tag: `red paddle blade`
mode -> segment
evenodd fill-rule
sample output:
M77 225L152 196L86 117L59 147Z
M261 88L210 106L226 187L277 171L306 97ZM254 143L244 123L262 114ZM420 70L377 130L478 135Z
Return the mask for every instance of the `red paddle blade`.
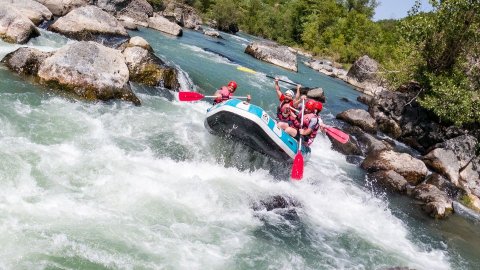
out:
M304 164L304 160L301 151L300 152L299 150L294 159L291 175L291 178L294 180L300 180L303 178Z
M332 127L328 128L325 128L327 134L329 135L336 140L343 144L345 144L349 139L349 135L343 132L342 131Z
M195 101L200 100L204 98L204 95L201 94L196 92L179 92L179 100L182 101Z

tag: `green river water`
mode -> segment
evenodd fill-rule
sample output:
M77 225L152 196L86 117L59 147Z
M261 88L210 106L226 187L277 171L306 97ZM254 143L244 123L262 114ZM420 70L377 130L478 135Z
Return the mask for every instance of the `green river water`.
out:
M355 165L347 163L343 155L332 150L330 141L323 135L318 136L312 148L312 158L306 166L304 180L292 183L285 176L286 168L250 150L241 144L209 134L202 124L209 102L185 103L177 101L174 94L161 88L153 89L131 84L143 105L138 107L124 102L90 103L79 101L31 83L12 73L2 63L0 73L0 269L378 269L401 266L417 269L478 269L480 264L480 241L479 224L456 214L445 221L430 220L409 198L377 192L365 179L365 173ZM238 81L238 95L251 94L253 103L273 113L277 103L272 81L263 74L277 75L306 85L323 87L328 98L321 118L335 126L334 115L348 108L366 108L355 100L359 94L344 83L317 73L299 62L299 73L293 73L256 60L242 52L253 37L241 34L234 36L222 33L225 39L217 40L192 31L185 31L183 37L174 38L149 29L129 33L141 36L151 44L157 56L180 69L182 89L210 94L230 80ZM297 210L298 218L291 219L277 211L253 210L253 204L276 195L288 196L302 204ZM53 50L73 41L42 31L42 35L26 45L43 50ZM1 57L19 47L1 42L0 50ZM240 65L260 72L253 74L237 71Z

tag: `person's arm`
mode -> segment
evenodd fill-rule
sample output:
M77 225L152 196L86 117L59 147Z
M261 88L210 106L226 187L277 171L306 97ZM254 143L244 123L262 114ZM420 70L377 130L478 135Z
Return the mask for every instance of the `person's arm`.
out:
M303 95L298 99L295 99L293 102L293 106L296 108L298 108L298 106L301 102L301 101L306 99L306 97L307 96Z
M323 123L322 118L321 120L320 116L317 117L319 128L323 131L325 131L325 128L329 128L330 126Z
M296 94L294 100L299 100L300 96L300 90L301 86L299 83L297 86Z
M251 97L249 93L247 96L246 102L249 103L250 103L251 99Z
M274 84L277 95L279 99L281 98L282 94L281 89L280 91L280 87L278 83L278 78L275 78Z
M214 95L215 97L215 99L221 99L222 97L221 92L220 94L221 90L217 90Z

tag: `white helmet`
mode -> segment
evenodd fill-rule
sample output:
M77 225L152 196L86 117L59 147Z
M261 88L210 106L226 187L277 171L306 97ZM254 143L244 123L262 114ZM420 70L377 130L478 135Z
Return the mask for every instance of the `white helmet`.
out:
M291 90L287 90L285 93L285 95L290 95L293 99L294 95L294 92Z

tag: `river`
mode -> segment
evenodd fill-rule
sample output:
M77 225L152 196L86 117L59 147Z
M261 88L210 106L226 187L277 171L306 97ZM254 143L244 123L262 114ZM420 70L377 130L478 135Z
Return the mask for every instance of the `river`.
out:
M381 269L386 267L405 266L416 269L477 269L480 264L480 225L456 214L445 221L431 220L408 198L377 191L366 179L364 171L346 161L345 156L332 150L330 141L322 134L317 137L302 181L292 182L285 177L286 168L236 142L209 134L202 124L209 101L190 103L179 102L171 92L160 88L154 89L131 84L143 105L138 107L125 102L90 103L76 100L27 81L12 73L2 63L0 72L0 269ZM273 83L265 74L277 76L309 86L321 86L328 97L321 116L328 124L336 125L335 114L349 108L366 108L355 99L360 94L344 83L315 72L299 62L299 73L293 73L257 60L242 52L247 44L256 38L244 34L232 35L222 33L224 39L214 39L186 29L180 38L166 36L149 28L129 33L145 38L159 57L180 69L182 90L213 94L214 90L234 79L239 83L237 95L252 94L252 102L273 113L277 104ZM279 211L253 210L253 205L275 195L287 196L300 202L296 218L290 218ZM50 51L72 41L42 30L42 35L29 42L28 46ZM1 57L18 47L0 41ZM238 71L239 65L258 71L254 74Z

